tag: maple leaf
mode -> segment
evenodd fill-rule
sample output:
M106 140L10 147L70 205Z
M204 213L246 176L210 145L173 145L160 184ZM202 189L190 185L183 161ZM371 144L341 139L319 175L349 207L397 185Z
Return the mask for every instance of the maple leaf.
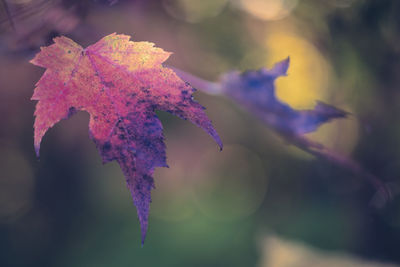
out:
M170 54L148 42L131 42L128 35L118 35L114 33L105 37L85 49L67 37L56 37L52 45L43 48L30 63L47 69L36 85L32 100L38 100L35 111L34 136L34 144L37 155L39 156L40 143L47 130L62 119L66 119L78 110L86 111L90 114L89 135L94 141L105 163L116 159L124 174L140 221L143 243L145 238L148 224L149 207L151 200L150 191L154 188L153 173L155 167L167 167L164 139L161 123L154 110L163 110L190 121L203 129L212 136L222 149L221 140L204 112L204 108L192 99L193 88L178 77L172 69L161 66Z

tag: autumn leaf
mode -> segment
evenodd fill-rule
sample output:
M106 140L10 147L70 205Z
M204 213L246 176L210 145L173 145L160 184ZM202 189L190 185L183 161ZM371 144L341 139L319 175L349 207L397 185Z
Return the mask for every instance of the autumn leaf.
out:
M103 163L116 160L124 173L140 221L143 243L146 235L151 198L150 193L154 187L153 174L155 167L167 167L164 139L162 125L154 110L163 110L190 121L203 129L214 138L222 149L221 140L204 112L204 108L192 99L193 88L178 77L172 70L161 65L171 55L149 42L131 42L128 35L118 35L114 33L105 37L96 43L84 49L72 40L65 37L56 37L52 45L43 48L30 63L47 69L36 85L32 100L38 100L35 111L34 136L34 146L38 156L42 138L49 128L62 119L66 119L79 110L87 111L90 115L89 134L94 141L102 157Z

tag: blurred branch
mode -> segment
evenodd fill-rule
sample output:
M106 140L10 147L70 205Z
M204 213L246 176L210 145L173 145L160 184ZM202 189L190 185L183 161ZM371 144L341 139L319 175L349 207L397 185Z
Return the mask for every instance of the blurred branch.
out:
M317 157L332 163L340 167L349 171L354 175L365 179L376 188L377 191L370 204L375 207L380 208L386 203L393 198L393 193L387 185L382 182L379 178L364 168L356 161L348 157L330 149L326 147L322 144L315 142L303 136L286 136L285 139L297 147Z
M379 208L393 198L393 192L376 176L364 168L356 161L348 157L328 148L322 144L311 140L307 138L302 134L298 134L281 128L276 127L276 122L280 115L285 115L273 112L272 110L269 114L262 114L251 105L246 104L245 108L264 122L269 128L273 130L285 140L289 143L314 156L321 159L334 164L339 167L348 171L354 175L366 179L377 191L370 204L375 207ZM173 68L176 73L184 80L189 83L194 87L208 94L215 95L225 95L226 93L223 87L220 83L210 82L183 71L176 68ZM286 120L283 116L281 119Z

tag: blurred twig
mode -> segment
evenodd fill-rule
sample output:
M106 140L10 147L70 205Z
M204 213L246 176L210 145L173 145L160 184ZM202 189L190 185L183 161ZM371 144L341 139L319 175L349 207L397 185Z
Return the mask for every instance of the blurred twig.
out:
M331 149L328 148L322 144L311 140L302 135L294 134L279 130L271 122L270 117L276 116L276 114L270 114L270 116L258 116L269 128L273 130L282 137L289 143L308 153L326 161L334 164L348 171L354 175L366 179L371 184L372 184L377 191L370 204L375 207L381 207L386 203L393 198L393 193L379 178L364 168L356 161ZM190 83L194 87L208 94L217 95L224 95L223 90L218 83L207 81L176 68L172 68L182 79ZM253 112L251 106L245 106L249 111L257 116L258 112Z
M323 159L351 172L355 176L364 178L376 188L377 192L370 204L376 207L381 207L387 202L393 198L392 191L376 176L364 168L356 161L348 157L330 149L323 145L319 143L313 141L303 136L286 136L285 140L286 139L294 145L303 150L315 156Z

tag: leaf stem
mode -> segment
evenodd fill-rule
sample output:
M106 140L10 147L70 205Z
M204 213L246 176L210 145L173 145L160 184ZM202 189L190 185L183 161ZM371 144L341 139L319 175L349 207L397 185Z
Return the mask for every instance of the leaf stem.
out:
M213 82L208 81L191 74L179 69L174 67L168 66L168 68L170 68L183 80L189 83L195 88L199 90L208 94L215 95L223 94L222 93L222 89L219 83Z

